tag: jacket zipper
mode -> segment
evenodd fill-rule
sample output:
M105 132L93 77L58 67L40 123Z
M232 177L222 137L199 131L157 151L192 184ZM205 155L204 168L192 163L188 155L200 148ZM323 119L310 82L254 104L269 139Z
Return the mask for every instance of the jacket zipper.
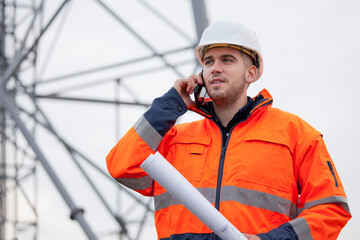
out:
M338 186L339 188L338 183L334 170L331 162L329 161L327 161L327 166L328 164L329 169L332 174L335 181L335 185L337 188Z
M227 133L224 133L221 129L222 135L222 141L223 143L221 149L221 153L219 163L218 172L217 185L216 189L215 208L218 210L220 210L220 197L222 181L224 164L225 162L225 155L227 148L230 132L225 141L225 136L223 136Z
M225 160L225 156L229 141L231 133L233 129L237 124L231 128L229 132L225 133L217 123L216 124L218 125L221 132L222 138L221 154L220 157L218 171L217 184L215 198L215 207L219 212L220 210L220 204L221 190L222 184L223 172ZM214 232L211 239L216 240L220 240L220 239Z
M221 133L222 139L221 153L219 162L218 173L216 190L215 199L215 207L219 212L220 210L220 203L221 191L223 174L223 170L225 162L225 156L229 141L230 138L233 130L238 124L247 120L251 114L249 114L246 118L234 125L227 133L222 130L221 126L217 122L210 118L209 119L211 120L218 126ZM218 236L213 233L211 239L214 240L221 240Z

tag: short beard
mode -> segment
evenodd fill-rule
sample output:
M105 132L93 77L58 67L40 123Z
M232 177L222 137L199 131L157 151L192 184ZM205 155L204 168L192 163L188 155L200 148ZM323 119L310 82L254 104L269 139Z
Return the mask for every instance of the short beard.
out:
M220 107L224 107L229 106L237 101L241 96L244 92L246 79L244 74L244 76L242 78L242 82L234 87L229 89L225 92L220 93L216 93L208 92L208 94L211 99L214 103L216 105Z

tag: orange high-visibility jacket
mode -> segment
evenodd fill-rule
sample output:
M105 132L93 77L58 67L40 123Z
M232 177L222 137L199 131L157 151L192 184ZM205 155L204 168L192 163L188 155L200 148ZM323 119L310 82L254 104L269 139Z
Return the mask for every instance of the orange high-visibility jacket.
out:
M257 234L261 239L336 239L341 230L351 217L345 192L333 162L326 148L321 134L303 120L296 116L272 107L272 96L264 89L254 99L249 98L249 103L235 115L228 128L223 128L214 115L210 102L201 110L191 109L203 115L204 119L189 123L174 125L176 119L187 111L187 107L173 87L167 94L154 100L151 108L144 114L111 151L107 157L107 166L110 173L117 181L146 196L153 196L155 201L155 223L159 239L216 239L211 230L206 226L138 166L152 153L158 151L179 171L236 227L243 233Z

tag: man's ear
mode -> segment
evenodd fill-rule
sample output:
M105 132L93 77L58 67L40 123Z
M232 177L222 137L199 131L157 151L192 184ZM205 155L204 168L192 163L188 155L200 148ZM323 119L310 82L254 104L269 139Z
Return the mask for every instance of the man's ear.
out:
M259 79L257 79L258 69L253 65L252 65L246 69L245 78L246 76L246 82L250 84L255 82Z

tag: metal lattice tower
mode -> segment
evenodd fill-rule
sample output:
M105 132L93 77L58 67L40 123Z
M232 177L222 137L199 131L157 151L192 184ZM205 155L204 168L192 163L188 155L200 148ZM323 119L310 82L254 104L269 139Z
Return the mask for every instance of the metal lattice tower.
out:
M118 239L146 239L143 233L146 222L153 221L153 204L151 199L144 198L117 184L95 160L85 154L86 150L77 148L69 139L62 137L61 125L54 126L53 118L44 108L49 101L56 101L70 102L73 107L77 104L101 104L115 108L115 122L127 117L119 112L119 106L146 109L151 103L139 99L132 88L125 84L126 79L136 76L145 81L148 73L165 70L177 77L183 77L190 73L181 71L181 65L191 65L194 73L198 67L193 59L177 62L172 61L170 56L192 50L201 32L208 25L204 0L193 0L188 2L189 9L193 14L197 36L189 37L153 5L143 0L136 1L138 5L145 9L179 35L188 39L188 45L168 50L155 49L150 42L123 18L120 11L116 11L111 5L101 0L90 1L103 11L125 31L147 50L150 54L106 65L102 65L87 69L70 73L48 79L43 79L39 65L39 52L44 44L43 39L53 28L56 23L60 26L74 2L69 1L21 0L1 0L0 72L1 76L0 97L1 149L0 183L0 239L39 239L38 223L41 218L38 209L39 171L43 171L63 200L70 214L70 218L77 221L88 239L99 239L105 236L114 236ZM66 185L57 166L57 154L49 154L47 150L48 138L52 139L67 159L72 162L82 180L92 192L93 196L99 203L94 207L79 202L76 192L81 190ZM83 97L64 93L69 90L79 90L106 83L113 84L114 93L113 98ZM101 232L93 226L92 219L86 218L84 214L100 206L108 217L106 221L113 222L107 233ZM102 72L111 69L119 69L125 66L130 69L137 64L153 60L162 63L158 66L150 67L142 71L136 70L110 77L102 77ZM106 185L112 185L117 199L102 192L102 188L97 182L98 177L104 179ZM100 79L77 84L77 78L96 74ZM130 100L122 100L119 89L128 94ZM65 88L57 87L69 80L73 81ZM53 84L52 91L41 87ZM136 211L135 217L131 212Z

